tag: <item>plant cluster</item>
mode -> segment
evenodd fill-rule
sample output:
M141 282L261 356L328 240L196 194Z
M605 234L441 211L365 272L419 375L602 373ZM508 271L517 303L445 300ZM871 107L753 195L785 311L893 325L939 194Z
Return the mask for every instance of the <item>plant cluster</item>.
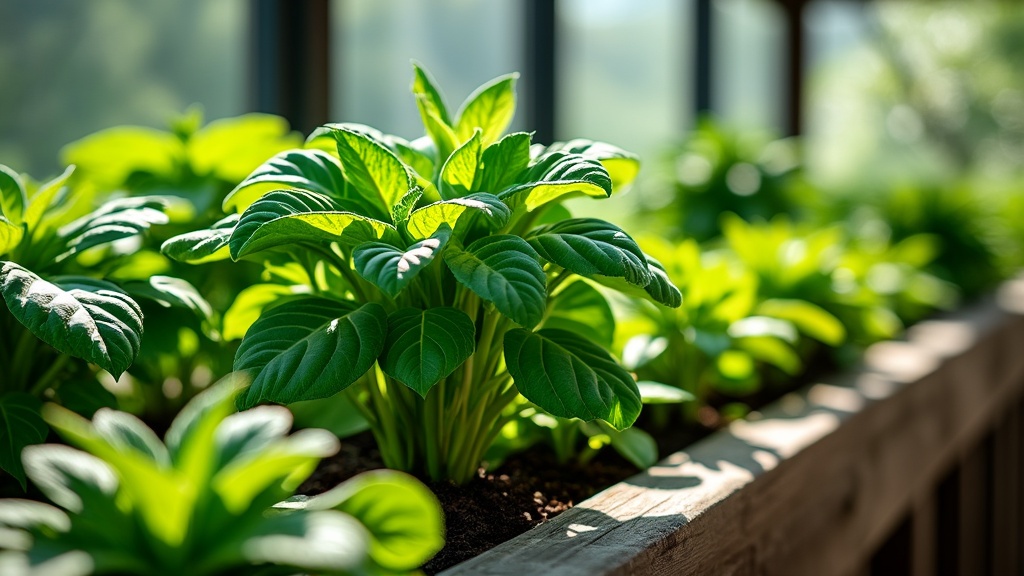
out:
M617 431L629 427L638 416L642 399L633 377L621 367L600 340L609 327L578 313L579 296L601 305L605 296L589 285L570 282L580 276L614 288L632 288L661 303L679 306L679 294L656 261L649 259L623 230L599 219L572 219L559 203L573 196L607 197L634 177L636 159L608 144L579 140L545 146L532 145L529 133L504 134L514 114L516 75L502 76L476 90L453 116L429 75L417 65L412 89L428 136L411 142L355 124L329 124L313 132L306 148L280 152L242 181L223 202L229 215L210 228L172 238L163 245L164 253L183 262L254 259L303 288L267 306L247 331L235 357L234 370L250 375L253 384L239 398L240 409L267 402L287 404L345 393L368 421L388 466L464 483L475 474L484 453L506 422L505 408L520 395L553 416L605 421ZM582 322L595 330L573 330Z

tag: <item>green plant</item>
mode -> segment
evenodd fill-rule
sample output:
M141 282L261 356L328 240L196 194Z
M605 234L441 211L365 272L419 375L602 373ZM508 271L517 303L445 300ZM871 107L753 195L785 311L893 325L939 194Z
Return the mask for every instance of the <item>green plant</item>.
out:
M61 445L32 446L24 451L25 466L32 480L56 506L28 500L0 500L0 563L0 572L11 575L163 574L293 574L296 570L327 574L391 574L413 570L441 548L441 509L428 490L413 479L398 472L380 471L357 476L324 494L307 498L290 498L295 488L312 473L318 461L338 450L336 437L322 430L308 429L287 436L292 420L286 408L266 406L233 415L233 399L239 387L230 379L199 395L178 415L162 443L153 431L132 415L107 409L99 410L91 422L50 403L44 410L45 418L70 442L85 452Z
M128 369L139 353L143 332L143 316L138 299L157 300L168 306L190 308L202 314L205 303L190 284L175 278L155 275L142 281L114 283L122 271L137 266L133 243L153 225L166 222L165 201L159 197L120 198L106 199L88 187L68 187L72 167L55 180L39 185L5 167L0 165L0 290L5 304L0 310L0 362L4 371L0 395L0 467L25 483L19 456L22 446L43 441L48 431L38 412L42 395L53 392L64 403L87 412L105 403L110 397L80 360L95 364L116 378Z
M330 124L314 132L308 149L282 152L252 173L224 201L231 214L214 227L168 240L163 252L178 260L255 259L300 281L310 292L265 309L247 332L235 358L235 369L252 376L252 386L238 398L240 408L266 402L288 403L331 396L345 389L369 422L388 466L461 482L474 476L486 448L504 425L503 409L520 394L546 411L559 417L604 420L621 430L634 422L642 405L635 381L606 350L583 335L557 327L559 286L578 274L615 287L633 288L665 304L679 305L679 294L656 263L650 262L632 239L616 226L597 219L567 219L558 204L570 196L606 197L635 173L635 158L614 146L584 142L531 147L530 133L503 134L514 113L516 75L503 76L476 90L453 118L430 77L416 65L413 90L428 136L411 142L355 124Z
M695 240L686 240L677 244L654 238L644 239L643 246L663 263L669 276L682 292L683 306L674 310L633 301L622 335L624 363L645 379L672 385L693 395L695 401L685 404L690 421L696 419L698 410L707 405L713 393L742 400L762 388L766 367L772 367L791 377L802 372L805 358L813 354L816 342L837 347L845 338L844 326L833 315L809 301L791 298L765 297L757 275L728 251L702 251Z

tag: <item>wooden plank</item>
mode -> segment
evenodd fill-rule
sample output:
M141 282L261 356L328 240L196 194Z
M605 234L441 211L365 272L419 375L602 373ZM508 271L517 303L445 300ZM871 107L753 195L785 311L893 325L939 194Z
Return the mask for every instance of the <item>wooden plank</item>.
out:
M1022 536L1019 516L1020 470L1019 421L1020 417L1019 406L1015 406L1013 411L1003 419L997 427L993 439L992 484L992 515L991 540L992 574L1019 574L1021 567L1018 563L1018 552Z
M987 467L989 462L985 442L968 453L960 467L959 474L960 478L959 483L960 494L959 505L960 530L958 548L958 573L966 575L980 575L989 573L987 550L989 537L986 524L988 519L987 493L988 483Z
M860 370L815 384L781 399L751 419L738 422L511 541L447 571L443 575L513 575L556 572L567 576L603 574L849 574L859 572L922 494L932 489L965 451L982 440L997 416L1024 397L1024 355L1018 352L1024 333L1024 284L1010 284L1002 301L990 300L942 320L923 323L907 334L907 340L873 347Z
M936 488L921 491L915 496L912 511L912 525L911 576L933 576L938 573L937 563L938 551L938 522Z

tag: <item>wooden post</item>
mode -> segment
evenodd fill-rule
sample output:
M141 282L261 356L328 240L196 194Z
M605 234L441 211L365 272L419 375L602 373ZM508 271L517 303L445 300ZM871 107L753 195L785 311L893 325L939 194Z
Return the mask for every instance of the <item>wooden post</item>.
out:
M988 530L989 526L988 513L988 471L989 443L987 439L977 447L969 451L961 464L959 475L959 514L960 520L958 564L957 573L964 575L989 574L988 557Z
M994 434L994 440L992 467L992 521L991 534L992 573L997 574L1019 574L1021 567L1018 563L1018 551L1024 543L1021 538L1018 498L1020 494L1020 450L1018 434L1020 414L1015 405L1013 410L998 425Z
M937 497L934 489L929 489L917 494L912 510L912 542L910 574L914 576L933 576L938 573L937 566L937 538L938 534L937 517Z

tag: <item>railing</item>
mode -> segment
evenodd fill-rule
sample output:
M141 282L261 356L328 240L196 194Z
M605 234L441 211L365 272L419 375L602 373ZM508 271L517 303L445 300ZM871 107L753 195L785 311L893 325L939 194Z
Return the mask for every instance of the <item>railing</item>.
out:
M736 423L517 538L443 573L447 576L549 574L591 576L597 574L718 575L722 574L839 575L1022 574L1024 563L1024 280L1006 283L995 297L944 318L924 322L910 329L904 341L883 343L870 348L860 369L792 393L763 410L759 418Z

